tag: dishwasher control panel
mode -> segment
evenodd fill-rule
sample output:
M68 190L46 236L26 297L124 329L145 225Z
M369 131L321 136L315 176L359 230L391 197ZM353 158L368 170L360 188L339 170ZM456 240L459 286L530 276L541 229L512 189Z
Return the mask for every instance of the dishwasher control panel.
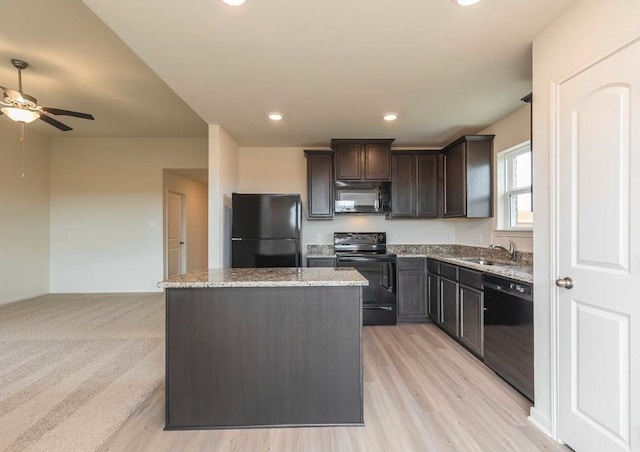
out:
M521 282L517 282L498 276L485 273L484 276L484 287L489 288L516 296L517 297L532 301L533 297L533 289L531 285Z

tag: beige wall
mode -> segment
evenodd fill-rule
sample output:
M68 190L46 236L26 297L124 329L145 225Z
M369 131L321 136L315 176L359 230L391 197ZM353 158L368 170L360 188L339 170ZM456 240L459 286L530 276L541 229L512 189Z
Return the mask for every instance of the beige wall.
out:
M218 125L209 125L209 132L209 255L208 268L218 268L231 267L231 194L238 190L239 147L223 128Z
M185 272L206 268L208 264L208 185L183 176L172 170L164 170L164 198L163 205L165 209L163 216L166 220L166 203L168 191L184 195L185 232L183 230L183 238L185 243L186 259ZM166 221L163 241L166 245ZM165 249L165 271L166 269L166 246Z
M456 242L462 244L486 246L493 242L504 244L500 237L508 237L513 241L517 250L533 252L532 232L499 231L497 225L497 179L496 154L531 139L531 107L527 104L478 133L483 134L494 134L494 202L495 214L493 218L461 221L456 224Z
M19 142L20 128L18 124L3 116L0 121L0 304L47 293L49 289L49 142L46 137L36 132L29 125L25 125L24 162L24 178L21 177L23 156L21 146Z
M124 292L157 291L156 283L163 278L163 168L207 168L207 138L182 139L178 138L52 138L51 143L51 193L50 201L51 277L50 282L51 292Z
M552 282L555 278L554 242L551 231L555 197L551 162L556 158L552 149L550 127L552 119L551 86L564 80L587 66L596 62L614 50L640 37L640 9L636 0L603 1L599 0L582 0L537 37L533 44L533 101L534 185L535 194L534 199L535 222L534 231L534 268L535 300L534 310L535 334L535 406L531 412L531 419L542 429L557 439L557 399L555 373L555 346L553 340L556 331L555 316L555 287Z

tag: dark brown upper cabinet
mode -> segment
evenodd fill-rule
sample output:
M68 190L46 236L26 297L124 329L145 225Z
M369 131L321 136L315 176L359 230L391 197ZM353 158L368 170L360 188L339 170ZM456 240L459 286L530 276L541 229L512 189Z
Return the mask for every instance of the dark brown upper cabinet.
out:
M335 179L343 181L389 181L391 178L391 168L390 155L391 144L395 139L331 139L331 148L335 150Z
M465 135L443 149L443 187L444 191L443 208L443 217L459 217L480 218L493 216L493 143L494 135Z
M441 194L441 165L442 155L440 151L393 151L391 159L392 186L391 191L391 218L435 218L439 216Z
M334 214L334 150L318 151L313 151L305 150L304 153L307 160L307 193L308 197L307 206L307 217L310 219L332 219Z

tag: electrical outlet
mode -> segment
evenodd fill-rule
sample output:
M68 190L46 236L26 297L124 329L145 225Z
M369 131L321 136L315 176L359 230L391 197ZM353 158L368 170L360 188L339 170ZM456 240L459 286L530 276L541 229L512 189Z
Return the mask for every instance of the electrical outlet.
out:
M316 233L314 237L314 240L316 244L320 244L321 242L321 235L320 233Z
M395 233L394 236L394 242L396 243L400 243L401 239L401 234L399 233Z

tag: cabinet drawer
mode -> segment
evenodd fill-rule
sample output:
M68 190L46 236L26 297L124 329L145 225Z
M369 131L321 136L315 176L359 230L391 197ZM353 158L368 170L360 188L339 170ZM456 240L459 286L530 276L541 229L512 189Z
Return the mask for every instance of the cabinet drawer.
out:
M431 259L427 259L427 268L428 272L434 274L439 275L440 273L440 262L436 260Z
M458 267L455 265L453 265L445 263L440 263L440 272L441 276L450 280L457 281L458 281Z
M423 271L425 268L425 258L419 257L402 257L397 259L398 270L418 270Z
M479 289L483 289L483 276L482 272L471 270L464 268L459 268L459 280L461 284L474 288Z

